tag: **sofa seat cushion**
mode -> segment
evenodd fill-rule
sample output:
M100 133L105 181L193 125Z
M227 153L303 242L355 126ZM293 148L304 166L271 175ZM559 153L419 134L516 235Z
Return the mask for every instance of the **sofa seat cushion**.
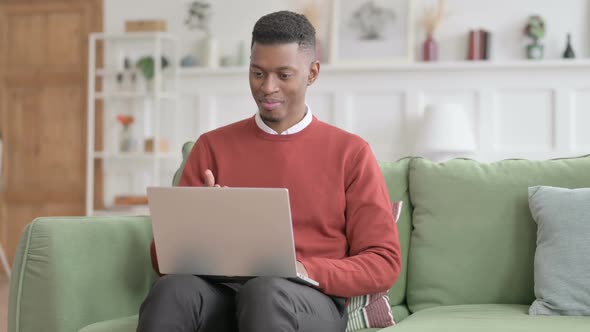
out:
M413 314L394 327L381 330L379 332L426 332L433 331L442 332L446 331L453 332L501 332L552 332L559 331L578 332L587 331L590 324L590 317L540 316L534 316L528 315L528 305L513 305L485 304L483 305L467 305L441 306L423 310Z
M129 316L121 318L97 323L89 325L78 331L80 332L135 332L137 328L138 319L138 315Z
M78 331L80 332L135 332L137 327L138 315L136 315L127 317L101 322L89 325ZM377 328L367 329L358 330L355 332L375 332L381 330Z

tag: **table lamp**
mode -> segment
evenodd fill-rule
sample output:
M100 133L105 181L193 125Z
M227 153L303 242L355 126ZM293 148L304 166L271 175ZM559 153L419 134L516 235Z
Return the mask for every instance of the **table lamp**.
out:
M447 103L443 104L429 104L425 108L421 131L418 140L418 146L424 156L435 161L439 161L456 157L460 157L475 151L476 147L473 129L462 106L458 104Z

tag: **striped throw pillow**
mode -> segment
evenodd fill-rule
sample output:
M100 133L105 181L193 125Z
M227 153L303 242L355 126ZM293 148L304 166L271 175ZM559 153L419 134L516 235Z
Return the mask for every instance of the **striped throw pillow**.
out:
M386 291L378 293L354 297L350 298L347 304L347 310L349 319L346 331L350 332L363 329L372 328L382 328L395 325L395 321L391 309L389 302L389 298ZM396 224L400 215L403 202L401 201L392 202L392 211Z

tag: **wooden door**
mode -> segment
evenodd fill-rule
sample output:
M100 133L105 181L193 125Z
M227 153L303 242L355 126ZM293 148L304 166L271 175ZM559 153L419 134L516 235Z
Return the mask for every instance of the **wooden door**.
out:
M102 30L102 0L25 0L19 1L0 1L0 133L4 141L4 151L0 193L0 240L12 262L20 234L27 223L40 216L71 215L83 215L85 198L87 67L89 33Z

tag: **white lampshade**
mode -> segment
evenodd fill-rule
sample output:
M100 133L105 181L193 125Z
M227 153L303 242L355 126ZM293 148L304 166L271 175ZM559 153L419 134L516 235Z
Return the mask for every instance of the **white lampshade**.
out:
M473 152L476 148L473 129L462 106L457 104L426 105L423 120L421 134L418 140L420 149L425 152L430 154L435 153L464 153Z

